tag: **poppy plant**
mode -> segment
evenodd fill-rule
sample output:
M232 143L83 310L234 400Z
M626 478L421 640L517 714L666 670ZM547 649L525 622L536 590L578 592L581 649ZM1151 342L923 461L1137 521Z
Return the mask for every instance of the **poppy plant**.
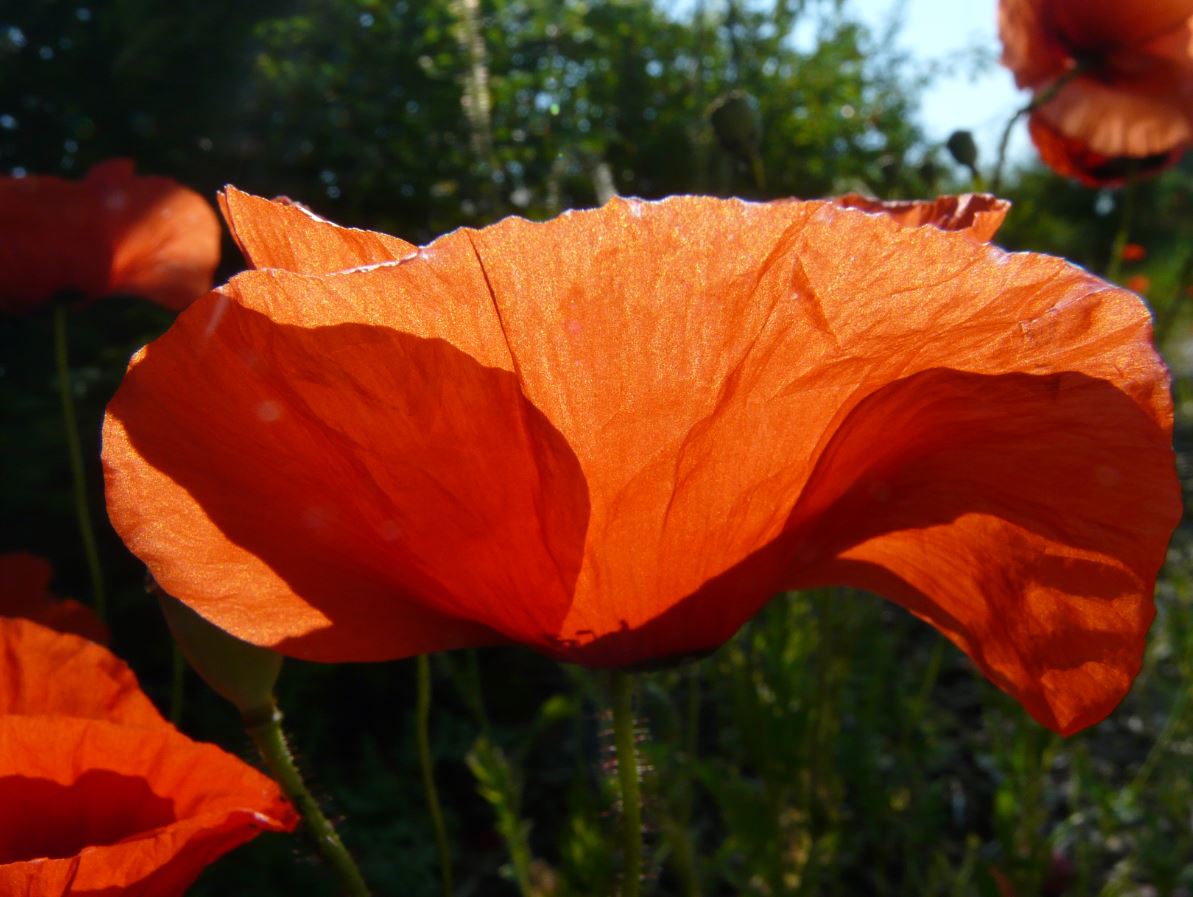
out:
M133 894L145 897L175 897L182 894L207 864L263 831L292 830L298 817L270 779L213 745L194 743L167 724L140 690L131 671L103 647L79 637L55 632L25 619L0 619L0 804L0 894Z
M0 555L0 617L16 617L30 619L61 632L76 634L101 644L107 644L109 634L106 626L90 608L72 599L57 599L49 592L53 568L45 559L23 552L14 552Z
M1084 0L1000 0L999 27L1003 45L1003 63L1012 71L1019 87L1033 90L1036 97L1029 120L1029 132L1044 162L1059 173L1092 186L1122 185L1132 174L1150 174L1176 162L1193 143L1193 0L1143 0L1131 3Z
M220 228L213 209L200 195L168 178L136 175L131 160L115 159L94 166L82 180L71 181L51 176L0 177L0 310L11 313L31 311L61 294L92 300L115 294L136 295L177 311L210 289L219 256Z
M302 210L229 190L224 200L232 231L255 267L190 307L164 336L136 354L105 418L103 456L109 514L117 531L168 592L241 639L320 661L378 660L473 645L519 642L559 659L599 667L631 667L714 650L779 591L839 583L883 594L938 628L1043 724L1066 734L1101 719L1123 696L1139 667L1157 573L1179 514L1167 372L1150 343L1150 316L1138 298L1054 257L1006 253L965 234L913 226L828 202L755 203L699 197L624 201L535 224L513 217L481 230L459 229L418 250L390 237L337 227Z

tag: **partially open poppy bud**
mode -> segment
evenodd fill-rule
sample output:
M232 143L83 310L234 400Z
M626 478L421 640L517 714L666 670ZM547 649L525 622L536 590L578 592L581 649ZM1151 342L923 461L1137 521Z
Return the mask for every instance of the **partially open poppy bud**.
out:
M972 134L969 130L956 130L949 135L946 142L946 147L955 160L960 164L972 170L976 169L978 150Z
M153 584L152 589L157 595L164 616L173 636L190 665L212 689L236 706L247 721L271 713L274 705L273 690L282 667L282 656L271 650L242 641L210 623L197 613Z
M759 144L761 130L755 107L749 96L741 91L733 91L715 101L709 112L712 127L723 147L732 154L746 156Z

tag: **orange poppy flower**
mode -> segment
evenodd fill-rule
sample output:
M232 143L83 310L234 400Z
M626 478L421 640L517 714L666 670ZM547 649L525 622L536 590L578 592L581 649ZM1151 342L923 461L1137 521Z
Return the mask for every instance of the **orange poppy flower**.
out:
M50 176L0 177L0 310L11 313L29 311L61 293L78 294L89 300L114 294L133 294L177 311L210 289L219 256L220 228L213 209L200 195L167 178L135 175L132 161L116 159L94 166L80 182Z
M1143 245L1136 243L1127 243L1123 248L1121 254L1122 261L1127 262L1137 262L1147 258L1147 250Z
M1153 583L1180 512L1166 370L1150 343L1150 316L1139 299L1053 257L1006 253L966 236L815 201L760 204L689 196L651 203L625 199L537 224L512 217L482 230L459 229L422 249L329 224L294 208L228 191L231 228L255 266L187 310L167 334L137 354L105 417L103 458L111 522L166 590L236 636L295 656L326 661L386 659L470 645L516 641L560 659L596 666L634 665L716 649L778 591L837 583L878 591L937 627L1046 726L1068 733L1102 718L1122 697L1137 671L1152 610Z
M1133 292L1143 295L1147 293L1151 285L1150 278L1145 275L1139 274L1129 277L1125 282L1124 286Z
M885 214L905 226L914 227L932 225L944 230L960 231L981 242L990 242L1003 223L1011 205L1008 201L986 194L965 194L957 196L943 196L931 201L884 201L853 193L832 199L839 205L874 213Z
M156 897L180 896L208 863L263 831L293 830L298 817L271 780L213 745L194 743L165 722L140 690L130 670L101 646L74 636L57 633L26 620L0 619L0 806L0 894L44 895L120 893Z
M109 637L108 629L92 609L72 599L55 599L49 591L52 569L48 561L27 553L16 552L0 555L0 617L16 617L30 619L61 632L73 633L101 644L107 644Z
M1028 128L1044 162L1061 174L1093 186L1119 185L1132 175L1152 173L1174 163L1193 143L1193 0L1141 0L1132 4L1107 0L1000 0L999 25L1003 46L1003 63L1012 71L1019 86L1033 90L1042 102L1031 114Z

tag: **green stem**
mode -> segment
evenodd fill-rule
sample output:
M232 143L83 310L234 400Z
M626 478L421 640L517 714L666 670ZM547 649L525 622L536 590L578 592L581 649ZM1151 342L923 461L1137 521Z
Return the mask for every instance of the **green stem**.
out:
M176 727L180 726L183 708L186 661L177 642L172 642L172 661L170 707L170 722Z
M1000 139L995 166L991 181L990 192L996 195L1000 192L1010 138L1015 124L1024 116L1034 111L1055 98L1062 88L1083 70L1078 66L1067 72L1038 94L1027 104L1016 111L1006 124Z
M630 673L618 670L611 673L611 691L613 722L618 774L621 791L623 851L622 887L620 897L639 897L642 862L642 844L641 799L635 733L635 719L633 711L633 679Z
M286 796L295 804L303 818L308 831L339 880L341 891L347 897L369 897L370 892L359 870L332 823L325 815L304 781L291 752L281 725L282 715L276 703L266 707L258 717L246 720L246 730L256 745L266 765Z
M1123 189L1121 211L1117 228L1111 247L1106 273L1107 279L1116 283L1120 282L1122 275L1122 258L1124 250L1128 242L1133 221L1136 202L1136 179L1133 172L1128 174L1126 183Z
M426 654L417 656L416 739L421 773L425 797L434 832L439 860L443 897L451 897L454 891L451 854L442 812L435 783L433 760L429 737L429 720L432 700L431 691L431 674L429 658Z
M75 511L90 576L94 607L100 619L106 619L106 603L103 578L95 536L88 506L84 466L76 413L73 397L68 352L67 327L67 305L60 301L54 304L54 348L65 433L72 474Z

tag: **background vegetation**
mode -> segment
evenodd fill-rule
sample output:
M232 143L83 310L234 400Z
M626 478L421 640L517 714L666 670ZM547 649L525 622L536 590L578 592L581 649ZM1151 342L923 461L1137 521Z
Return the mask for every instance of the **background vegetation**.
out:
M900 56L889 36L863 28L846 0L695 0L678 10L659 0L261 0L252 3L34 0L0 15L0 172L77 174L108 156L132 156L142 171L170 175L210 196L227 181L262 195L287 194L337 222L385 230L415 241L512 213L540 218L620 192L652 198L676 192L809 197L857 190L890 198L969 189L969 173L923 136L915 117L917 93L934 73ZM642 702L649 865L658 895L997 895L1082 895L1147 897L1193 893L1193 720L1187 712L1193 662L1193 543L1183 527L1172 547L1145 669L1128 700L1108 722L1065 742L1040 729L936 633L876 597L842 591L780 596L730 644L703 662L646 676ZM602 678L512 648L437 656L433 741L461 895L599 895L614 893L618 861ZM423 805L412 736L413 664L326 667L288 662L279 693L301 758L379 894L439 894L434 842ZM54 561L58 594L86 597L87 577L74 525L52 360L49 315L0 321L0 462L5 474L0 550L31 550ZM1193 258L1193 167L1138 185L1131 235L1148 256L1117 271L1147 293L1177 379L1181 459L1187 458L1191 363L1187 289ZM1124 204L1119 193L1089 191L1035 167L1012 173L1004 191L1017 204L999 240L1106 270ZM80 312L71 320L72 362L99 510L98 422L133 350L168 327L169 315L136 299L111 299ZM135 562L104 523L100 542L114 599L114 644L164 707L171 677L169 639ZM195 894L332 894L332 882L297 840L263 837L204 873ZM189 679L182 729L250 756L233 710ZM229 242L221 275L235 273L242 261ZM808 46L789 39L797 22L815 36Z

